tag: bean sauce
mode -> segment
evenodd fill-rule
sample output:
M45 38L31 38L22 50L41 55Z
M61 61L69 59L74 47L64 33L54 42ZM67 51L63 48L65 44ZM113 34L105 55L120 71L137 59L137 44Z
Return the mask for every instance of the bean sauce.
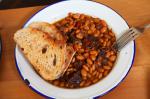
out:
M72 60L70 65L63 76L60 78L56 80L50 81L53 85L60 87L67 88L80 88L89 86L98 82L109 74L112 69L117 57L117 51L111 47L116 42L116 38L114 33L113 33L111 29L108 28L108 26L105 21L99 18L92 17L84 14L74 13L69 13L68 16L53 24L57 27L57 28L67 39L67 44L72 44L77 52Z

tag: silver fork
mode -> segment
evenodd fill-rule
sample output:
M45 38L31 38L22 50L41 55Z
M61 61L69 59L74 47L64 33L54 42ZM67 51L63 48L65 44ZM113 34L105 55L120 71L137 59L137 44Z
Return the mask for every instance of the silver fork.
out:
M150 24L148 24L142 27L132 27L125 32L120 38L119 36L119 40L118 38L116 42L113 46L117 51L119 51L127 44L129 44L127 43L133 40L134 40L147 29L150 28Z

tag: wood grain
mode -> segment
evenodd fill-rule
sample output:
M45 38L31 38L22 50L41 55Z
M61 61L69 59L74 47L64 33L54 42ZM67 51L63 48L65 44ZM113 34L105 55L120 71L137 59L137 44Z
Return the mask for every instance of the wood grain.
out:
M37 94L30 89L24 84L19 75L16 68L14 58L14 50L15 44L12 38L14 33L17 29L21 28L28 18L32 16L34 13L43 8L43 6L36 6L38 7L23 8L19 9L5 10L0 10L0 32L2 36L2 43L3 45L2 52L3 50L2 57L0 64L0 99L27 99L25 98L32 99L43 99L43 97ZM117 87L109 93L101 97L101 99L150 99L150 41L149 43L150 37L150 32L149 30L145 32L143 36L142 36L136 40L136 55L133 67L132 68L125 80ZM115 10L124 17L131 27L132 26L139 26L148 23L150 23L150 0L134 0L130 1L126 0L97 0L95 1L100 2L114 9Z

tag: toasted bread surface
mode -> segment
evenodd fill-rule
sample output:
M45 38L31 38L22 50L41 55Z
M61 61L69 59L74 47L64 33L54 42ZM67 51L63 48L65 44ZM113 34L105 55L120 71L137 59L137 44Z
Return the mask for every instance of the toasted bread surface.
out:
M61 44L56 43L50 35L34 28L32 28L28 27L17 31L14 35L14 39L21 49L25 56L33 66L38 73L46 80L53 80L58 78L62 72L62 71L65 67L64 65L65 61L65 57L66 47Z

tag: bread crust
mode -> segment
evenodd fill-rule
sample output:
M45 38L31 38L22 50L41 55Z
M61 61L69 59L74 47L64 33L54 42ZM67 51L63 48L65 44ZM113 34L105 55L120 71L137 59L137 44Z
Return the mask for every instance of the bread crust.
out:
M65 40L63 36L57 29L55 26L46 22L34 22L30 24L29 25L28 27L37 29L44 32L48 33L53 39L58 41L65 42Z

